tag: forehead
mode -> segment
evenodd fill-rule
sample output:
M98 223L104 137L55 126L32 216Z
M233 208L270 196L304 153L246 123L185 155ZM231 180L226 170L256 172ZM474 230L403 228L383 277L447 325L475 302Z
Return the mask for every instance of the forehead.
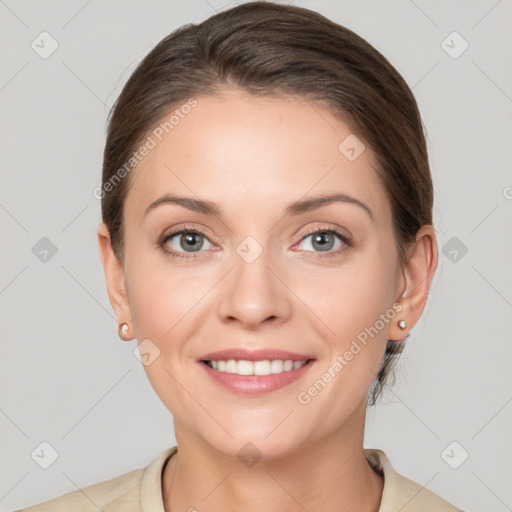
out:
M259 97L237 90L229 90L218 96L198 96L194 107L185 109L173 115L179 105L163 118L161 125L149 133L153 147L132 172L130 189L124 207L137 217L141 218L146 207L166 193L192 196L222 204L226 214L237 216L244 212L250 214L263 209L271 210L298 199L321 194L342 193L352 196L371 206L375 217L386 218L391 214L387 196L374 168L375 163L372 151L350 131L349 126L334 116L320 104L296 97Z

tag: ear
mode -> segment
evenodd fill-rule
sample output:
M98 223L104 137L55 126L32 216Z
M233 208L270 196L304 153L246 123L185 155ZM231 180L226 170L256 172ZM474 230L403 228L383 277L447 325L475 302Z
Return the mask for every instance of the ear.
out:
M97 230L100 254L104 270L105 278L109 299L119 323L127 323L131 332L133 330L133 325L125 284L125 280L123 263L118 259L114 253L111 241L110 233L106 224L101 223Z
M388 340L400 341L406 338L412 328L420 318L427 302L430 285L438 263L438 252L435 232L432 225L423 225L418 232L415 244L410 248L407 259L402 268L404 281L403 291L396 301L401 304L402 308L390 325L388 333ZM398 320L405 320L406 327L403 331L398 325Z

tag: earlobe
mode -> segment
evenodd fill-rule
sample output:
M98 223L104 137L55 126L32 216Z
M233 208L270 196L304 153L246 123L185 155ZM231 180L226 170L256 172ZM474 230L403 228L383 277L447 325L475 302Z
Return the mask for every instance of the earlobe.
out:
M388 336L389 340L401 341L408 335L411 329L419 320L424 310L428 297L431 282L437 266L438 254L435 232L432 225L424 225L417 233L415 244L410 249L407 260L403 265L403 276L405 280L405 284L402 294L398 301L402 307L395 323L390 325Z
M119 323L123 323L132 324L128 298L126 291L124 270L122 261L119 260L114 253L108 228L104 223L100 223L97 233L101 260L103 265L106 285L109 299Z

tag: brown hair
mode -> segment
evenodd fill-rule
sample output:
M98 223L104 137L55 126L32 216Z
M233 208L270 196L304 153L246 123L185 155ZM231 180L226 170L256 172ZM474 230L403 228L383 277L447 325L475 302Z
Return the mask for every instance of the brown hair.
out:
M432 224L433 189L422 122L414 96L402 77L383 55L357 34L308 9L260 1L245 3L221 12L196 25L184 25L160 41L140 63L128 80L109 115L107 138L104 153L101 199L102 217L109 229L115 254L122 262L124 258L123 214L124 201L132 181L127 162L136 165L134 155L151 130L174 108L195 96L215 94L227 88L240 88L255 95L274 96L290 94L323 103L332 114L343 120L358 137L373 150L376 157L376 170L388 194L392 209L394 237L401 263L406 261L408 248L422 225ZM369 395L369 405L375 404L395 361L403 349L403 342L388 341L384 360Z

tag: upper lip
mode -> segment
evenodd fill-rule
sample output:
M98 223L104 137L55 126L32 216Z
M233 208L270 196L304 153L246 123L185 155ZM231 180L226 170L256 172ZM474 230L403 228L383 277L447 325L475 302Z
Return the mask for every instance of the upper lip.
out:
M199 358L200 361L207 361L230 360L230 359L239 360L257 361L266 360L281 360L306 361L313 358L312 356L295 353L277 349L266 349L250 350L242 348L235 348L207 353Z

